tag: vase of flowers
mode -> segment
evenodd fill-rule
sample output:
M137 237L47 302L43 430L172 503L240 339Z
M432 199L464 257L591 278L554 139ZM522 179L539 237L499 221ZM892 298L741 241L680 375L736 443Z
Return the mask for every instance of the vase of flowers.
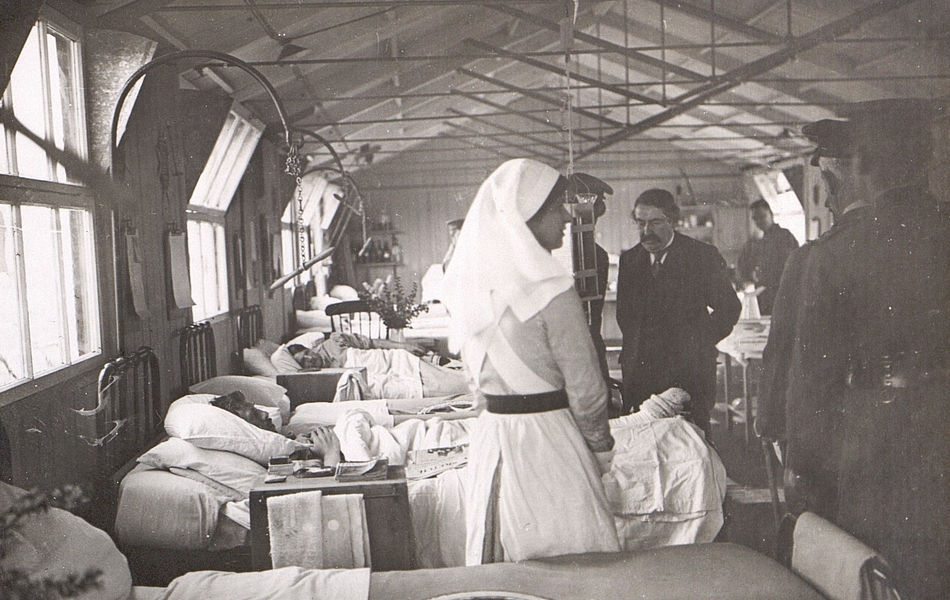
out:
M413 281L407 294L398 277L390 277L385 281L377 280L372 286L367 283L363 283L363 290L358 292L361 299L367 303L371 310L379 314L384 324L390 331L390 339L396 339L410 324L412 319L421 313L428 311L428 305L423 303L416 303L415 299L418 289L417 283Z

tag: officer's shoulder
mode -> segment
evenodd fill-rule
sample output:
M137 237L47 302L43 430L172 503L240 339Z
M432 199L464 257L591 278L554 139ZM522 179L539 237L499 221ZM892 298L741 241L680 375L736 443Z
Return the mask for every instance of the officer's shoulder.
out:
M860 212L855 213L848 218L843 219L821 235L816 241L822 243L846 237L850 233L852 234L862 228L873 225L875 217L870 207L859 209Z

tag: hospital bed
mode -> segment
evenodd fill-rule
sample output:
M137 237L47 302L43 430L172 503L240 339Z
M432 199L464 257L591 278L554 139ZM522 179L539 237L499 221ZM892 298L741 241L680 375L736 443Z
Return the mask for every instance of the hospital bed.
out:
M117 490L116 538L132 564L138 582L164 583L184 571L208 568L241 571L251 569L248 528L227 506L247 498L248 482L256 473L232 475L223 488L208 479L209 465L198 466L194 457L172 459L141 450L153 450L156 446L143 444L113 480ZM666 419L647 432L615 421L615 436L622 451L618 464L633 473L647 465L646 483L632 490L630 474L618 470L609 482L617 494L618 527L628 549L697 542L712 541L722 524L722 502L725 489L725 472L717 455L708 447L693 427L679 419ZM409 483L417 566L442 567L461 564L464 548L464 522L459 519L463 468ZM194 392L217 395L240 389L256 404L270 406L288 428L296 427L298 432L321 423L333 424L339 417L314 416L314 409L339 409L338 403L304 404L291 415L283 389L269 381L255 377L221 376L187 386ZM464 418L456 421L411 419L408 424L374 423L375 444L385 446L397 454L395 462L404 461L410 443L419 444L414 449L463 445L467 432ZM441 405L446 398L426 399L355 403L365 412L385 418L426 412L434 404ZM135 398L117 398L114 405L130 407L131 415L142 409ZM655 441L640 449L634 442L639 436ZM348 457L365 439L349 440ZM162 420L148 440L163 436ZM160 407L162 419L169 407ZM260 477L263 467L257 465L256 475ZM191 347L182 353L193 357ZM243 463L252 472L256 465Z

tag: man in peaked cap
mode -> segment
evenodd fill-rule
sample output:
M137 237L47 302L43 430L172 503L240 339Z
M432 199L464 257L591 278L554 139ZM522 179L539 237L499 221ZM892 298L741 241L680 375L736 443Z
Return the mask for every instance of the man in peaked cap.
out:
M857 104L845 112L847 126L836 123L815 124L819 131L836 131L839 135L819 136L818 157L841 158L833 183L840 191L872 204L872 215L823 240L809 251L797 317L797 335L789 372L787 424L790 439L787 466L801 476L829 467L837 476L837 524L882 554L892 566L895 585L905 598L945 598L950 586L950 445L946 440L950 422L950 225L927 190L933 105L923 100L886 100ZM812 441L794 446L793 439ZM843 151L851 157L830 156Z
M828 239L848 239L850 229L870 213L870 204L855 196L855 187L849 176L853 154L850 125L847 121L826 119L803 127L802 131L816 146L810 164L821 168L825 186L825 205L833 215L833 227L818 239L810 241L790 254L783 270L772 310L768 341L763 354L755 428L758 435L785 444L786 468L785 494L788 510L796 515L807 509L833 521L837 516L837 463L831 460L821 461L837 455L836 449L840 435L834 427L839 410L832 410L841 399L815 395L787 402L789 367L795 347L798 311L803 300L802 289L805 270L812 250ZM833 435L815 435L817 431L832 431Z

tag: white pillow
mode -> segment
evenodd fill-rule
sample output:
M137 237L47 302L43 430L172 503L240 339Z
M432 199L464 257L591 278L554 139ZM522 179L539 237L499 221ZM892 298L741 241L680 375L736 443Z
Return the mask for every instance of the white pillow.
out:
M306 310L308 311L296 310L296 327L298 331L307 330L331 331L332 327L330 317L326 315L323 310Z
M335 303L341 302L340 298L335 298L329 295L322 296L315 296L309 300L308 308L312 311L323 311L328 306Z
M278 374L277 370L274 366L270 359L270 354L265 353L261 348L246 348L242 350L243 365L245 372L251 375L274 376Z
M204 449L184 440L172 437L160 443L138 458L138 462L157 468L166 469L176 468L193 470L220 484L240 493L243 498L247 498L250 490L261 478L266 473L266 469L252 460L231 452Z
M290 454L303 445L279 434L261 429L225 410L210 405L210 401L215 395L193 395L182 397L171 404L165 418L165 430L169 436L187 441L201 448L235 453L252 460L261 465L267 465L270 457Z
M188 391L197 394L213 394L217 396L225 395L235 391L241 391L246 399L253 404L279 408L284 422L289 418L290 410L290 401L286 395L287 389L270 380L262 378L237 375L226 375L211 378L192 385Z
M347 285L335 285L329 292L329 296L345 301L359 300L359 296L356 289Z
M302 367L290 353L285 346L281 346L272 354L270 359L278 374L285 373L293 373L301 371Z

